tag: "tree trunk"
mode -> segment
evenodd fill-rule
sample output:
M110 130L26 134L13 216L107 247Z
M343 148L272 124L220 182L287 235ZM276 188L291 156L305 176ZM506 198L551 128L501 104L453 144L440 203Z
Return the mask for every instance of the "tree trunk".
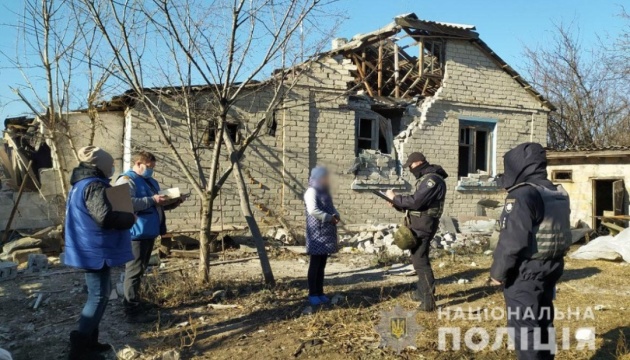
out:
M244 180L238 158L238 154L228 133L224 131L223 140L230 155L230 160L233 167L233 173L239 194L241 210L254 239L260 261L265 282L267 285L274 286L275 282L273 274L265 248L264 244L264 240L251 209L245 181Z
M201 200L200 238L200 254L199 258L200 260L198 272L198 279L200 283L208 283L210 279L210 227L212 214L210 194L206 193Z
M222 136L224 132L226 115L218 118L217 130L215 138L215 142L212 154L212 160L209 179L207 186L202 197L201 227L200 240L200 260L198 272L199 274L199 281L206 284L209 280L210 264L210 233L213 210L213 204L215 197L213 195L214 187L216 183L219 170L219 165L220 151L222 143Z

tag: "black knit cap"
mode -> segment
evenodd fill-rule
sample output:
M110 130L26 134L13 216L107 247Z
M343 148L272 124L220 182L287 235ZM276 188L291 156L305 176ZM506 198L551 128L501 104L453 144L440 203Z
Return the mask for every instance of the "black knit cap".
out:
M418 152L413 152L408 156L407 160L403 166L403 168L409 167L412 163L420 161L425 162L426 162L426 158L425 157L422 153Z

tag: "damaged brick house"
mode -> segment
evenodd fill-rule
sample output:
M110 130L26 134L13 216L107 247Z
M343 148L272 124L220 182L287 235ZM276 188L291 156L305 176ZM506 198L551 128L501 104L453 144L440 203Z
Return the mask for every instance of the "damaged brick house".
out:
M250 145L242 162L245 173L250 181L251 200L263 225L277 225L278 216L296 228L303 228L304 212L302 197L308 182L309 169L318 164L328 165L335 175L335 200L347 230L370 223L400 221L400 215L370 193L370 189L409 191L414 183L399 161L412 151L422 151L431 162L442 165L450 175L447 181L449 189L445 213L452 216L474 215L481 200L501 200L504 195L491 179L502 170L501 155L518 143L530 140L546 144L548 115L554 108L479 38L474 26L420 20L414 13L397 17L393 23L377 31L357 35L350 40L336 39L331 50L316 59L290 70L302 73L299 81L269 121L267 132ZM145 148L159 156L156 177L165 186L178 186L186 193L190 190L185 179L163 145L153 123L131 103L124 114L123 138L108 141L106 149L123 153L123 163L128 166L132 149ZM254 91L238 105L234 115L241 120L240 125L230 125L229 130L237 142L267 106L264 91ZM215 220L222 224L243 224L236 193L228 182L215 202ZM168 216L171 229L183 231L196 229L199 222L199 204L194 193L191 200ZM177 133L184 125L174 110L167 119L177 146L187 146L187 140Z

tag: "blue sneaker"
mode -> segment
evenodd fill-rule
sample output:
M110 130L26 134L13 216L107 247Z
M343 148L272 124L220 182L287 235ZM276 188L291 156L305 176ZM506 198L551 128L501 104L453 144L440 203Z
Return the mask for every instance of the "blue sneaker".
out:
M308 296L308 300L311 306L317 306L322 304L322 302L319 296Z
M330 299L326 296L325 295L321 295L319 296L318 296L321 302L321 303L325 304L330 303Z

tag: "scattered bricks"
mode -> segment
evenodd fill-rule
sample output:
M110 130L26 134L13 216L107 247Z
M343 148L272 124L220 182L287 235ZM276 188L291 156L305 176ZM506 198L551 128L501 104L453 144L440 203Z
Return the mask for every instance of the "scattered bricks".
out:
M18 264L13 262L0 262L0 282L10 280L16 278L17 274L17 268Z
M48 270L49 265L47 256L43 254L28 254L27 272L31 273L35 273L44 272Z
M12 256L13 262L20 264L27 263L29 258L29 255L36 254L42 254L42 253L41 249L37 248L33 249L31 249L17 250L12 253Z

